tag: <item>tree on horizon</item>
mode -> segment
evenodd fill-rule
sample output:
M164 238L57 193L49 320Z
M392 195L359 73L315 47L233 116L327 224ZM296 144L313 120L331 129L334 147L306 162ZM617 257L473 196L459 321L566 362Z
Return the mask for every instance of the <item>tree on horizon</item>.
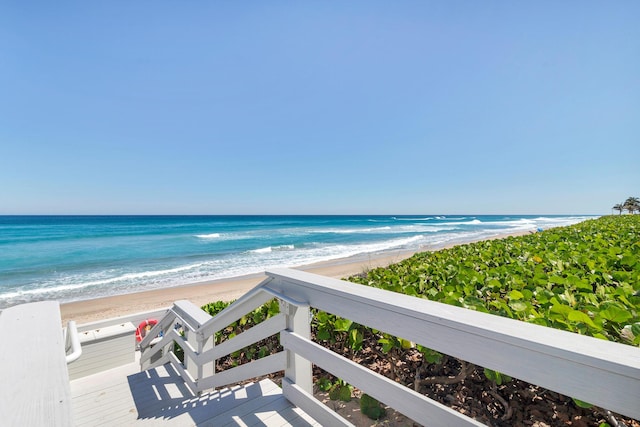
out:
M625 201L623 205L623 208L627 210L630 214L634 214L636 210L637 211L640 211L640 198L636 197L628 197Z
M624 209L625 211L625 206L622 204L618 203L613 206L612 209L615 210L619 211L619 215L621 215L623 211Z

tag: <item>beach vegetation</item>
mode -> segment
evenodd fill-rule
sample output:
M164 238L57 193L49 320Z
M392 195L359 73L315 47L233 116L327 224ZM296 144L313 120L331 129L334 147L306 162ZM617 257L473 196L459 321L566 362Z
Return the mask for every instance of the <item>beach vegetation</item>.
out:
M625 327L631 332L640 318L640 220L633 216L603 217L574 225L528 235L462 245L441 251L420 253L405 261L385 268L371 270L366 277L352 277L352 281L445 303L618 342L637 345L635 334L622 333Z
M640 215L615 215L589 220L570 226L550 229L526 235L466 244L438 251L418 253L405 261L348 278L353 282L466 308L629 345L640 346ZM498 372L473 365L414 343L321 311L313 310L312 333L315 340L334 351L446 404L456 400L452 395L477 394L488 394L494 398L493 402L473 411L484 411L486 419L506 423L519 423L533 415L516 414L512 407L525 406L527 397L534 403L536 395L555 396L554 404L566 411L591 411L592 420L612 420L600 417L602 410L537 388ZM333 397L344 400L353 392L352 388L322 371L314 370L318 388L329 391ZM243 326L242 320L229 327L229 333L262 320L275 313L277 302L272 302L248 315ZM276 349L274 343L262 343L257 349L240 352L244 358ZM220 302L207 307L212 315L223 307Z
M379 401L372 397L366 394L363 394L360 399L360 406L361 412L371 419L376 420L383 418L386 412L385 408L381 405Z

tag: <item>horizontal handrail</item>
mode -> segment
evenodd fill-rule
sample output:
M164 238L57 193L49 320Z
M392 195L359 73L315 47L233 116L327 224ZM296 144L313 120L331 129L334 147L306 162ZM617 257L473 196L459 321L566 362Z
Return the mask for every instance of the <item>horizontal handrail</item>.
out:
M82 352L82 348L80 342L77 326L75 321L69 321L66 330L66 334L67 340L70 340L71 348L72 352L66 356L66 363L69 364L77 360L81 356Z
M245 331L205 352L198 356L199 363L206 363L206 361L218 359L255 343L263 339L278 333L286 328L286 317L282 314L278 314Z
M263 285L270 280L266 280L254 288L217 314L213 318L203 325L200 331L205 335L212 335L216 332L221 330L230 324L238 320L243 316L249 313L274 298L274 297L263 290Z

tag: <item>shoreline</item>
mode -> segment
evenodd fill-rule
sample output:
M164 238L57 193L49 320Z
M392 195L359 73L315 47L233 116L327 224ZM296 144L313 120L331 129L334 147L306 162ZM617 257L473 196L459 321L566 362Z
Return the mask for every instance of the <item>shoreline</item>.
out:
M66 325L68 321L73 320L81 324L143 312L168 308L176 301L186 299L198 306L217 301L231 301L238 298L257 285L267 276L263 273L188 284L167 288L143 291L64 303L60 305L62 324ZM440 247L398 251L374 254L364 254L306 265L293 267L295 269L334 278L341 279L373 269L397 263L412 256L417 253L441 250L458 245L484 240L489 240L529 234L530 230L521 232L509 233L471 241L454 243Z
M150 290L77 301L61 303L60 307L63 325L72 320L80 324L142 312L169 308L175 301L185 299L190 301L198 306L217 301L231 301L238 298L260 283L267 276L263 273L242 276L188 284L167 288ZM399 262L423 250L415 250L373 255L361 255L294 267L294 269L340 279L378 267L385 267L391 264Z

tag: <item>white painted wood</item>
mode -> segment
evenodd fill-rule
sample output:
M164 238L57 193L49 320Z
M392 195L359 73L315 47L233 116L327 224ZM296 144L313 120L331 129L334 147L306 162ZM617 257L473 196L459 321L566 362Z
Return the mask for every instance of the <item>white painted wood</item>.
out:
M69 376L72 380L104 370L110 369L121 365L130 363L134 361L135 339L135 328L131 323L127 323L105 326L99 329L84 331L79 334L79 340L82 347L82 353L78 360L68 365Z
M309 394L313 394L312 371L311 362L295 352L287 350L287 366L285 370L285 378L294 383L303 390ZM311 335L309 306L297 306L285 301L281 301L280 306L281 312L285 312L287 321L286 327L288 332L289 331L310 340Z
M20 305L4 309L0 313L0 336L3 342L0 352L0 365L2 381L0 388L0 424L10 426L67 426L72 424L71 398L65 351L65 344L62 331L59 304L53 300Z
M308 393L300 387L290 381L286 378L283 378L282 383L283 395L292 403L301 409L323 425L330 426L336 426L353 427L352 423L345 419L318 400L311 394Z
M135 313L113 318L106 319L77 325L79 332L90 331L120 324L130 323L137 327L142 321L150 319L160 320L165 316L169 309L169 307L162 309Z
M368 369L317 344L290 332L284 331L282 335L282 342L284 347L313 360L314 364L331 373L368 394L392 407L415 421L424 425L437 426L482 426L485 425L469 418L429 398Z
M320 425L286 401L282 396L280 388L270 380L265 380L240 386L234 386L196 396L185 386L175 370L169 364L149 371L138 372L139 364L133 363L94 375L81 378L71 382L71 390L73 398L73 413L76 427L93 427L98 425L117 426L201 426L210 425L218 427L227 424L223 421L232 420L230 425L295 426L315 426Z
M260 284L220 312L212 319L202 326L201 331L205 336L213 335L216 332L221 330L239 319L246 314L261 306L265 303L273 299L273 297L261 289L261 284ZM267 279L261 283L268 283L271 279Z
M487 314L299 271L281 269L266 273L273 278L266 286L297 300L306 301L312 306L476 364L480 365L636 419L640 418L640 407L637 396L640 396L640 349L633 347Z
M213 361L205 363L198 363L196 359L197 354L201 353L204 349L212 347L212 340L208 337L204 336L199 329L204 324L213 318L210 315L189 301L185 300L181 300L175 302L171 310L183 323L183 329L186 342L195 350L195 354L192 352L185 352L184 357L184 365L190 376L196 380L213 373ZM171 348L167 347L167 351L171 351Z
M197 359L196 357L198 366L198 372L197 374L199 379L208 377L214 374L215 370L215 359L205 360ZM198 354L200 355L209 350L213 349L215 345L215 340L213 336L204 336L200 335L198 338Z
M195 329L197 329L212 319L212 316L205 312L199 307L187 300L180 300L175 302L173 307L171 309L174 313L189 325Z
M192 357L196 356L195 352L187 343L185 339L181 336L171 327L163 336L159 341L151 346L144 349L140 359L141 364L143 365L157 353L162 351L165 347L170 346L173 342L177 342L182 347L186 353L189 353Z
M251 345L275 334L286 328L286 319L284 314L280 313L241 333L229 340L221 343L217 345L212 349L205 352L198 357L198 361L201 363L208 360L215 360Z
M67 327L64 332L65 342L66 361L68 365L69 364L76 361L82 354L82 350L75 321L69 321Z
M198 381L198 390L205 390L213 388L225 386L247 380L248 379L260 377L276 372L284 370L286 362L286 356L285 352L279 352L234 368L219 372L208 378Z
M192 356L190 352L184 352L184 361L183 363L185 368L194 379L199 379L200 366L195 359L195 356L197 356L197 350ZM196 350L199 346L198 338L198 334L196 331L192 331L188 328L185 328L184 333L185 340L187 344Z

